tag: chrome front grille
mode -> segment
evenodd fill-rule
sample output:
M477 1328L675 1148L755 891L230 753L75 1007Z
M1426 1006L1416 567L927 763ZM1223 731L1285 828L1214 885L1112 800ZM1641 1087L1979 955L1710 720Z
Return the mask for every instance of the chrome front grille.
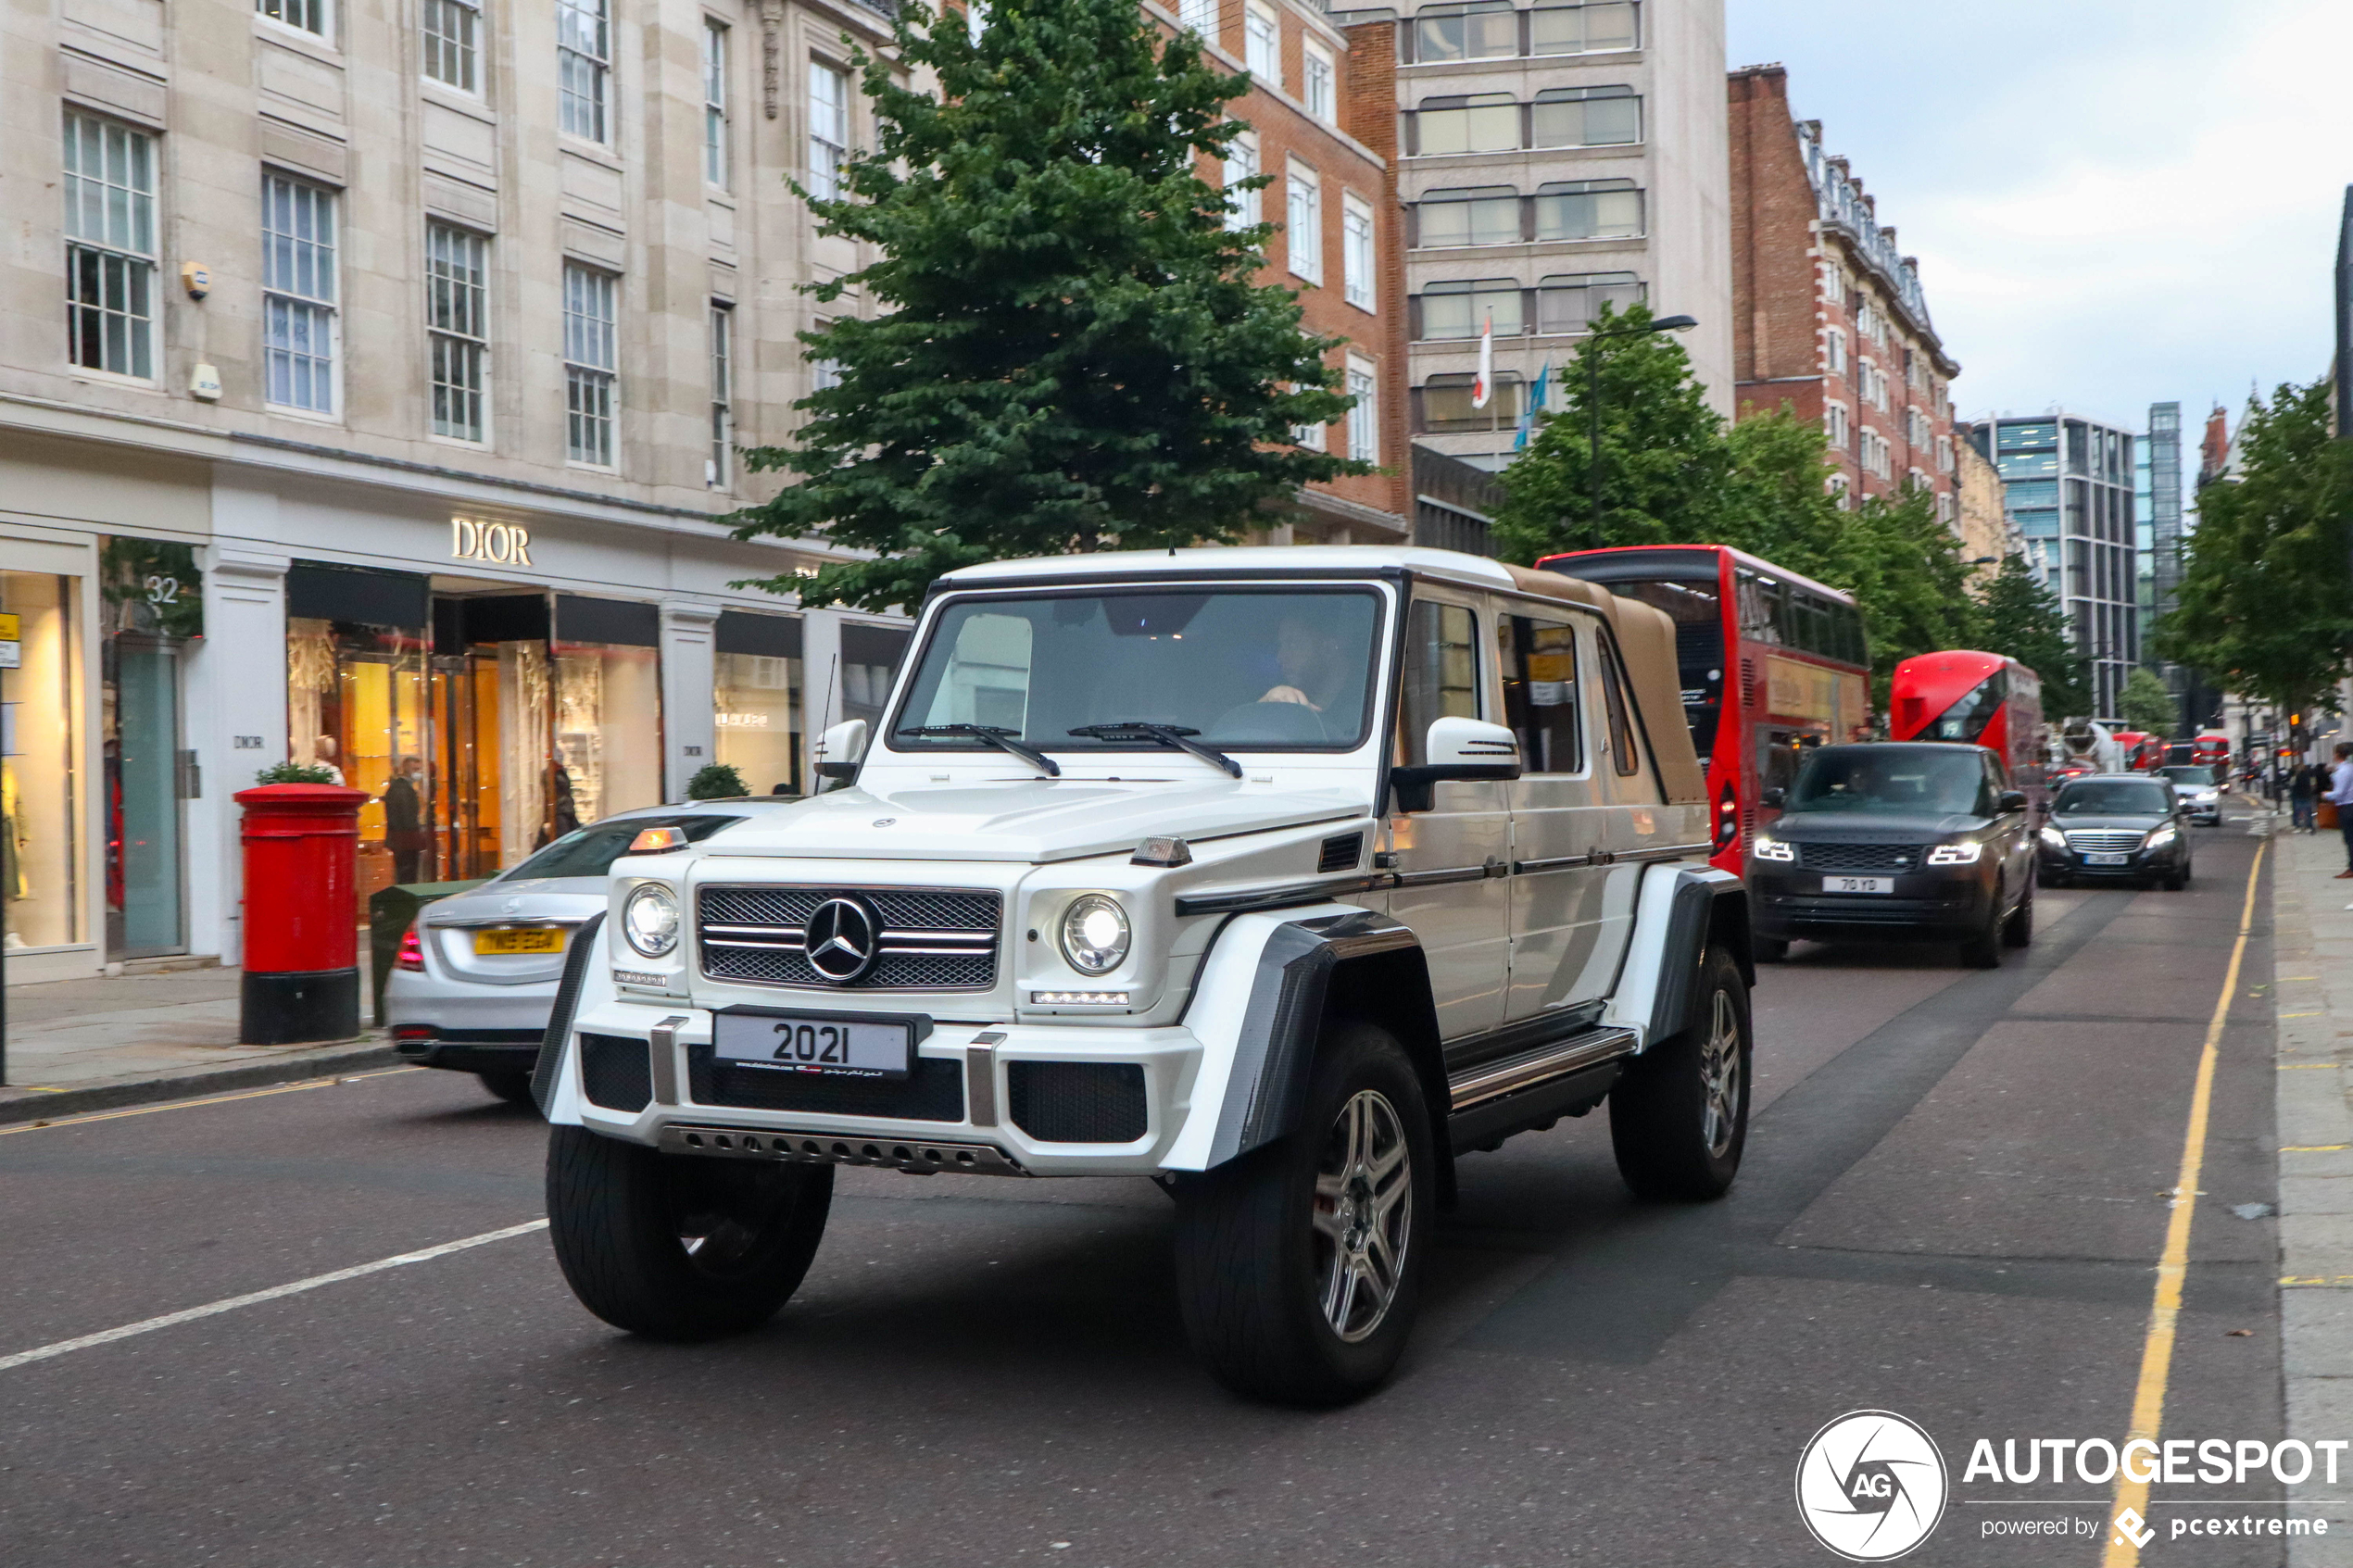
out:
M1920 846L1906 844L1804 842L1799 847L1801 864L1809 869L1840 872L1904 872L1915 869L1924 849Z
M2145 835L2138 830L2083 830L2064 833L2070 848L2078 852L2120 852L2136 850L2140 846Z
M1003 897L995 891L964 889L800 886L774 887L708 886L698 892L697 935L703 974L730 982L824 990L978 990L994 985ZM874 911L877 949L870 970L841 985L821 976L805 953L809 921L827 900L846 897L861 901Z

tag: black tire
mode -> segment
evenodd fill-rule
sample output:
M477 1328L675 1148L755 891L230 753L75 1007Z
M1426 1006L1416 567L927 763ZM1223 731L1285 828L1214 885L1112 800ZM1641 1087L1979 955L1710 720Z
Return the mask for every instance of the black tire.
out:
M551 1129L546 1181L551 1239L562 1273L584 1307L614 1326L653 1338L692 1340L745 1331L763 1323L784 1305L802 1280L824 1235L834 1181L834 1167L664 1153L561 1124Z
M2068 884L2066 879L2057 874L2045 872L2036 873L2036 885L2043 889L2051 889L2063 888Z
M532 1075L530 1069L480 1072L477 1075L489 1093L510 1104L529 1107L534 1104L531 1086Z
M1975 936L1964 940L1960 947L1960 962L1965 967L1982 969L1999 968L2001 961L2003 927L2006 920L2001 910L2001 891L1997 884L1994 909L1983 930Z
M1368 1394L1393 1370L1413 1328L1435 1219L1435 1155L1428 1110L1416 1073L1395 1039L1377 1027L1358 1024L1334 1029L1319 1044L1298 1127L1286 1136L1182 1184L1177 1193L1176 1276L1183 1318L1194 1350L1219 1383L1246 1397L1287 1404L1326 1408ZM1403 1161L1378 1169L1402 1148Z
M2008 917L2004 922L2001 928L2001 939L2004 946L2015 948L2026 948L2032 942L2034 913L2032 893L2031 887Z
M1790 947L1789 940L1756 936L1752 936L1752 955L1755 961L1761 963L1779 963L1786 960Z
M2185 866L2181 869L2166 875L2161 881L2166 891L2179 892L2185 888L2189 880L2189 869Z
M1636 1196L1648 1199L1704 1200L1721 1197L1736 1176L1745 1147L1753 1062L1753 1035L1748 987L1729 951L1711 947L1703 959L1692 1022L1687 1028L1633 1059L1608 1098L1613 1149L1621 1176Z

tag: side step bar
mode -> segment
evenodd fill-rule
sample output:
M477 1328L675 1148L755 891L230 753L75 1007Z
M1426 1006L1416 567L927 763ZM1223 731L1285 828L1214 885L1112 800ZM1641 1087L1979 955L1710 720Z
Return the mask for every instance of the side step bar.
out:
M1495 1148L1516 1133L1550 1125L1563 1116L1582 1116L1599 1104L1616 1084L1637 1039L1631 1031L1609 1028L1588 1031L1450 1074L1452 1111L1447 1123L1447 1138L1456 1154Z
M1592 1031L1449 1074L1450 1108L1456 1114L1486 1102L1631 1053L1638 1038L1632 1031L1611 1028Z
M899 1139L862 1139L829 1134L779 1133L718 1126L670 1124L661 1128L659 1145L663 1153L880 1167L922 1174L945 1173L1024 1177L1031 1173L1000 1149L991 1145Z

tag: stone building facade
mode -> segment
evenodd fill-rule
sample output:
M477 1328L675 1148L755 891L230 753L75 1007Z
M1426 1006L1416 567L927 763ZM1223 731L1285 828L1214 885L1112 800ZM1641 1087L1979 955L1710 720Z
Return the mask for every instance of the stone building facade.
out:
M2016 529L2006 518L2003 485L1997 470L1971 441L1968 425L1955 426L1955 524L1964 561L1979 562L1974 571L1982 581L1998 571L2001 558L2020 552L2022 546Z

